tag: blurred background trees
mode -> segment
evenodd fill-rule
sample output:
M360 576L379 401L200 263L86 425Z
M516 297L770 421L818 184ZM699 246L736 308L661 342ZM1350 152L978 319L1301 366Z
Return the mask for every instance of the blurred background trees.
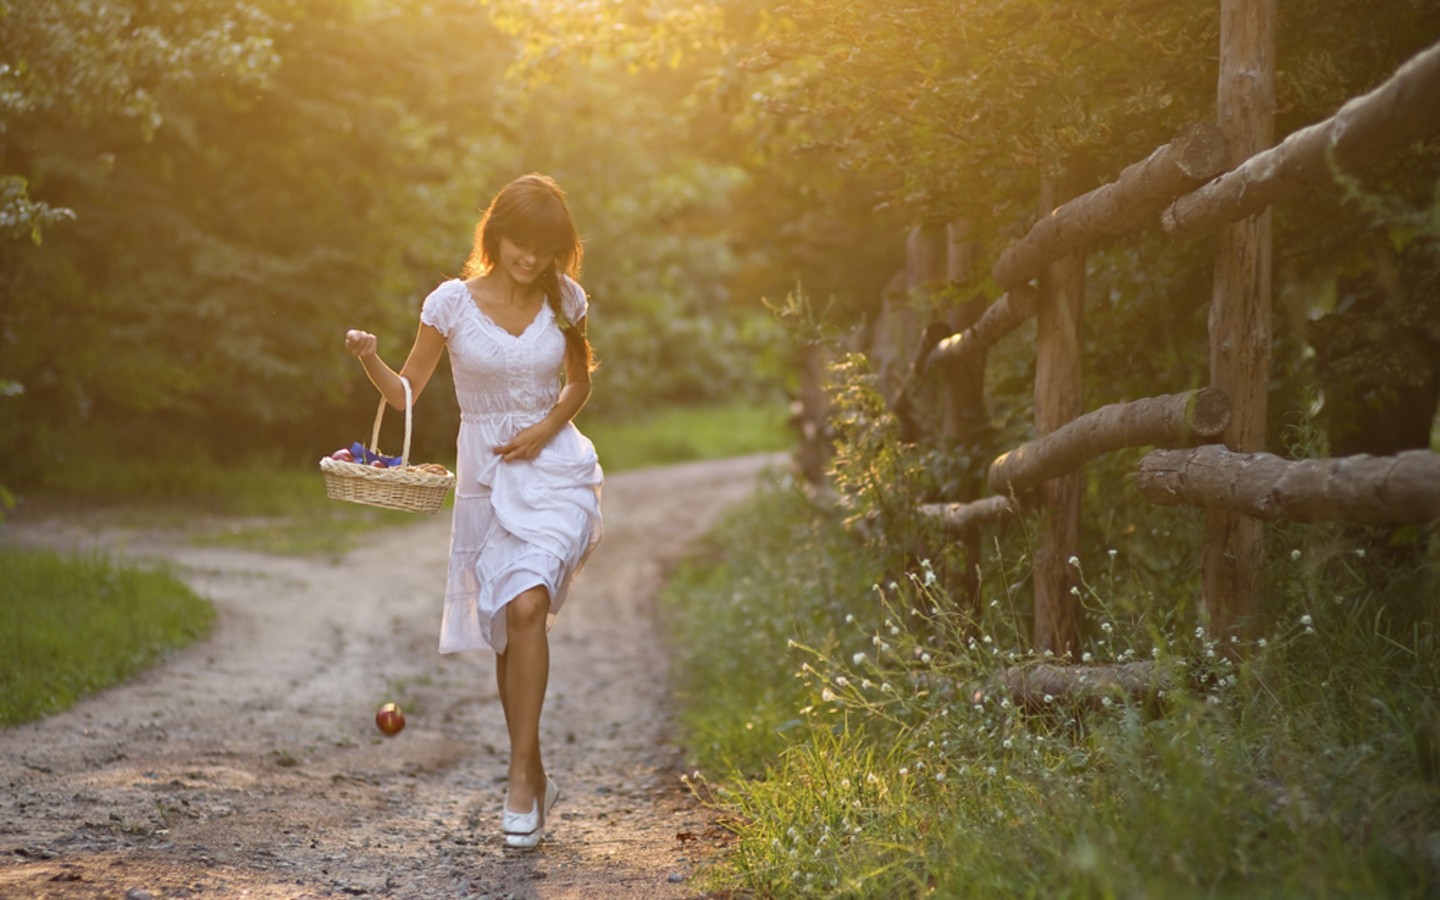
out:
M590 416L620 416L661 404L776 397L789 375L782 341L764 305L801 287L841 330L863 325L901 261L908 226L966 219L978 241L971 292L984 291L995 252L1033 219L1040 178L1063 176L1092 187L1148 153L1187 122L1213 118L1217 2L1054 2L762 0L489 0L207 0L192 2L0 2L0 382L16 385L0 396L0 482L23 487L84 454L198 454L223 459L260 452L302 461L367 429L373 395L338 340L348 326L375 329L391 362L402 361L424 293L460 268L478 210L514 175L545 170L566 185L588 244L584 282L596 302L593 329L602 365ZM1406 334L1420 341L1395 377L1422 382L1435 301L1407 286L1435 266L1423 223L1434 203L1440 152L1431 140L1345 190L1318 192L1277 211L1277 443L1315 406L1306 388L1318 357L1359 352L1328 338L1324 318L1416 294ZM1202 243L1147 238L1091 254L1087 404L1098 405L1161 381L1176 390L1205 381L1204 312L1210 273ZM1299 0L1282 4L1278 135L1328 115L1440 35L1440 15L1428 0ZM453 423L448 387L439 383L419 412L422 447L446 448ZM1368 394L1395 397L1390 378Z

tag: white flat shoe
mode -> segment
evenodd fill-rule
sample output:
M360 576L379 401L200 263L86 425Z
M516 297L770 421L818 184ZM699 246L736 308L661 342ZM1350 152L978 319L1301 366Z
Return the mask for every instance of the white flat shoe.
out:
M502 829L507 847L519 849L532 849L539 845L544 836L546 818L557 799L559 792L557 784L547 776L544 805L542 810L538 800L532 801L532 810L527 813L516 813L504 808L502 819Z

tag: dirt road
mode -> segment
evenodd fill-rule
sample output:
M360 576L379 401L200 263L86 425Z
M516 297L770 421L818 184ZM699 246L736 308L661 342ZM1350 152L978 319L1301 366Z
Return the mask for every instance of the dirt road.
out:
M488 651L441 656L435 652L448 537L447 512L377 536L338 564L185 546L178 536L89 531L70 522L17 523L5 529L6 540L116 550L133 557L160 556L219 609L214 635L131 683L87 699L66 713L0 734L0 898L305 898L363 896L406 898L687 898L701 893L689 881L695 864L714 845L706 814L678 784L684 758L671 739L665 653L651 612L666 567L728 506L752 494L759 473L777 457L749 457L614 475L605 487L606 539L580 577L552 636L552 673L543 730L548 766L562 788L547 842L534 854L504 850L498 831L507 744ZM396 738L382 738L372 722L377 705L393 698L405 706L409 726Z

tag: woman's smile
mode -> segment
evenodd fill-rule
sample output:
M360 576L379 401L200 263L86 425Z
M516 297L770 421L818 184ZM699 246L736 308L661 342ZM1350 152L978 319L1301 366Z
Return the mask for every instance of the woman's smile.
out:
M514 243L507 238L501 238L501 261L511 278L517 282L527 284L533 281L553 261L554 257L543 255L529 248L522 247Z

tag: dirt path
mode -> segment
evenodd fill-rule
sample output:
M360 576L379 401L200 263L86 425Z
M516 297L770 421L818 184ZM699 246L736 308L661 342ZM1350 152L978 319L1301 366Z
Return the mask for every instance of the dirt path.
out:
M0 734L0 898L299 898L361 896L412 898L695 898L689 875L711 843L706 814L678 785L683 758L670 739L665 659L651 607L665 567L727 507L751 494L759 474L776 457L751 457L615 475L605 486L606 539L578 580L552 637L552 673L543 729L548 765L563 789L549 838L537 853L506 851L497 832L504 787L506 741L488 652L439 656L435 651L448 531L446 513L379 535L339 564L189 547L153 534L94 533L56 522L6 527L7 540L117 549L133 556L159 555L174 561L179 575L217 604L215 635L131 683L89 699L63 714ZM380 737L371 717L388 698L404 703L409 727L393 740Z

